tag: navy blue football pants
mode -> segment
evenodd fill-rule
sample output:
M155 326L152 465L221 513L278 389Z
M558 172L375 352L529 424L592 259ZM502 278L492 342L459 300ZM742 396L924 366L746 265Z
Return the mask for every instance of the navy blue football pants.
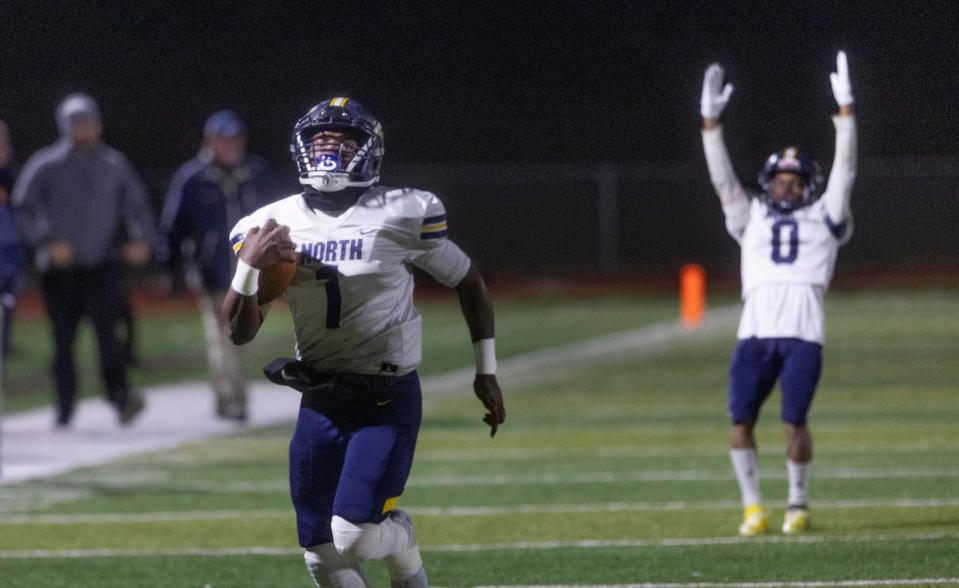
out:
M304 547L333 542L331 521L334 514L355 524L381 522L402 493L411 468L422 411L420 382L415 372L397 378L391 386L373 391L353 391L338 389L304 398L290 445L290 488L296 515L299 544Z
M781 421L798 426L804 426L821 373L822 359L822 345L794 338L754 338L740 339L734 351L729 372L729 412L733 424L756 422L762 405L772 390L778 377L782 393Z

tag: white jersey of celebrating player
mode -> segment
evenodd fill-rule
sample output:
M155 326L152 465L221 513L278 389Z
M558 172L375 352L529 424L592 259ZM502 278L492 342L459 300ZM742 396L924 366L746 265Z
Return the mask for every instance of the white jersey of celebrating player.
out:
M231 233L234 250L238 252L246 232L272 218L289 229L300 257L297 273L286 294L293 318L297 357L319 372L342 372L377 375L403 375L415 369L421 361L421 318L413 303L413 280L411 264L424 270L446 286L455 287L467 273L471 260L447 236L446 212L440 200L432 193L411 189L394 189L376 186L367 190L355 205L336 217L310 208L300 193L266 206L239 221Z
M819 201L786 214L777 212L757 197L750 200L735 174L723 140L721 127L703 131L703 143L711 179L722 204L728 232L741 244L741 274L744 305L737 338L796 338L822 344L825 340L823 299L833 274L838 248L851 237L852 219L849 203L856 172L856 128L853 116L834 116L833 121L836 128L836 151L827 187Z

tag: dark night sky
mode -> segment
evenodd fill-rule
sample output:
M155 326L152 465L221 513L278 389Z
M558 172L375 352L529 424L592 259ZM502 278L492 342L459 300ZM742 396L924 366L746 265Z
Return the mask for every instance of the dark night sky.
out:
M959 3L871 3L868 10L837 3L717 3L707 8L683 2L556 2L402 3L398 2L208 3L187 9L174 3L6 2L1 3L0 116L9 120L20 159L55 138L54 107L69 91L88 91L102 103L109 141L144 169L171 168L195 153L203 120L214 110L232 106L250 121L252 149L283 165L290 128L295 119L324 96L350 94L368 105L385 125L388 157L398 161L700 159L698 101L703 69L711 60L720 59L737 90L725 117L732 151L758 159L786 142L831 148L832 129L827 115L835 110L828 79L838 48L848 52L865 156L959 153Z

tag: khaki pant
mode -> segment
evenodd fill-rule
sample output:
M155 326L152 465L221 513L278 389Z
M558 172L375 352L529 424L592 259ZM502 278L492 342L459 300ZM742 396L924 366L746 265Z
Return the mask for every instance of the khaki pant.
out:
M247 397L246 380L243 369L241 348L229 340L221 325L220 312L225 293L201 290L198 295L202 319L207 346L207 351L216 402L216 414L221 417L237 420L245 420L247 416Z

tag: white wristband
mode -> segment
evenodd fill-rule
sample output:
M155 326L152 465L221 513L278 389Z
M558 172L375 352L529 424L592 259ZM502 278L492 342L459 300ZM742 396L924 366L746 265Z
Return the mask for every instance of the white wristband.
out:
M239 259L237 265L236 272L232 282L232 289L243 296L252 296L258 293L258 278L261 271L251 266L241 259Z
M495 349L495 338L486 338L473 343L477 375L495 375L497 370L496 354Z

